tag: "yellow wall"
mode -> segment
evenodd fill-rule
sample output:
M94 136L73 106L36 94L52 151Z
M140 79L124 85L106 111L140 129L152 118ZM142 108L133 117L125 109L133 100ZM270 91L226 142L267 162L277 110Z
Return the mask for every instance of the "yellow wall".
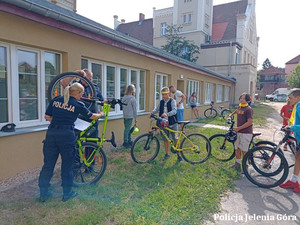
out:
M35 49L47 50L62 53L62 71L73 71L81 67L81 58L84 57L118 65L122 65L145 70L147 75L146 82L146 111L153 110L154 104L155 74L158 72L164 74L169 75L169 85L172 84L176 85L180 75L184 74L184 88L186 89L186 80L190 79L202 81L202 91L201 96L204 97L204 86L205 82L217 83L227 85L233 90L233 83L203 74L199 72L186 69L133 53L114 47L100 43L90 39L73 34L16 16L2 12L0 12L0 42L19 45L23 47L31 47ZM2 179L24 171L42 165L42 142L46 132L35 132L5 137L0 137L0 179ZM110 131L115 131L118 140L122 140L123 126L123 122L121 118L116 120L110 120L107 133L107 138L110 138ZM139 117L139 124L142 133L150 128L150 121L147 116ZM192 114L190 108L185 111L185 119L191 118ZM202 114L207 106L198 108ZM228 105L228 102L223 104ZM180 90L185 92L186 90Z

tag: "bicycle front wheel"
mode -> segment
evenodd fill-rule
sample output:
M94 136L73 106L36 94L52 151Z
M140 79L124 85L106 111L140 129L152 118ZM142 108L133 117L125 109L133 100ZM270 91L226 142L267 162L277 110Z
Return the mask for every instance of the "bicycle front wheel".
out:
M215 118L217 115L217 111L215 109L209 108L210 109L206 109L204 112L204 116L207 118Z
M160 146L160 144L158 138L151 133L145 133L147 134L143 134L136 138L134 142L133 143L131 150L131 156L134 162L139 163L148 163L154 160L157 156L159 152Z
M63 93L64 87L72 85L74 83L79 82L85 86L85 89L89 88L90 96L86 97L89 97L92 99L96 97L96 93L95 88L91 81L87 78L82 76L81 74L74 72L66 72L58 75L51 81L48 87L48 100L50 101L54 98L58 96L63 96ZM86 102L84 102L87 108L92 108L93 104L94 103L85 101Z
M226 139L226 135L224 134L215 134L209 138L211 145L211 150L212 156L218 160L223 161L228 161L234 158L235 156L235 151L234 144Z
M192 164L197 164L205 162L209 157L211 153L211 147L209 139L205 136L201 134L197 133L191 133L193 134L189 134L186 138L184 138L180 145L180 149L182 149L181 153L184 160Z
M232 112L228 109L224 109L223 111L222 109L221 115L223 119L227 119Z
M260 187L266 188L270 188L275 187L284 182L288 175L289 170L288 163L283 154L275 149L271 147L265 146L259 146L254 148L253 148L246 153L243 159L242 164L243 170L245 175L249 181L256 185Z
M84 156L87 160L88 161L93 161L91 165L89 166L88 166L80 159L79 152L76 152L74 159L73 166L73 173L74 177L73 184L76 186L83 186L97 183L103 175L106 169L107 162L105 153L104 152L101 148L97 150L99 146L96 144L92 142L83 142L82 145L81 149Z

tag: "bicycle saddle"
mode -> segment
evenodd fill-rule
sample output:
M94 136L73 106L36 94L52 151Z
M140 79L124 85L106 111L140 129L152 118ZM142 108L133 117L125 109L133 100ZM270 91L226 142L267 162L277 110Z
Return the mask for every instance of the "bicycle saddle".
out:
M186 125L192 122L190 121L178 121L178 124L182 124Z
M253 132L253 137L259 136L263 133L260 132Z

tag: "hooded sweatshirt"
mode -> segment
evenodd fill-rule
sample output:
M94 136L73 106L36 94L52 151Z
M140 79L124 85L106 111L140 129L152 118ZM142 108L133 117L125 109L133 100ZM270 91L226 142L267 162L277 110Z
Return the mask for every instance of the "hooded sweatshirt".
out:
M122 100L122 104L123 103L127 105L123 105L123 114L124 118L135 118L133 119L137 120L137 115L136 98L132 95L125 95Z

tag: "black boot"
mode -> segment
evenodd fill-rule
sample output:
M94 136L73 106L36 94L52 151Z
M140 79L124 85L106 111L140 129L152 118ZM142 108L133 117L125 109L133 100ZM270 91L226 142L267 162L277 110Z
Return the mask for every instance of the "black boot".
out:
M40 196L39 201L41 202L45 202L48 198L52 197L53 194L47 190L49 189L47 188L40 188Z
M72 190L72 188L64 188L63 192L63 196L62 201L65 202L72 198L76 197L77 195L78 197L78 193Z

